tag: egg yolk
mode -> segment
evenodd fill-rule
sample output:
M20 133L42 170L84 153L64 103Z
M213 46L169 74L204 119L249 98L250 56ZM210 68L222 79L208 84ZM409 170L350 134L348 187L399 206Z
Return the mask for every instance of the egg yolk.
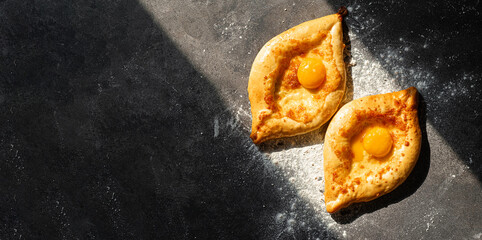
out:
M352 138L350 143L351 149L353 156L353 161L362 161L364 157L365 152L371 155L379 158L387 155L390 151L392 147L393 143L392 137L387 129L378 126L366 128Z
M302 60L297 72L298 79L301 85L307 89L311 89L318 88L323 83L325 79L326 71L325 67L321 59L313 58L307 58Z
M390 151L392 147L393 141L391 136L388 130L384 128L380 127L372 127L367 130L363 137L362 144L365 151L372 155L376 157L383 157L387 155Z

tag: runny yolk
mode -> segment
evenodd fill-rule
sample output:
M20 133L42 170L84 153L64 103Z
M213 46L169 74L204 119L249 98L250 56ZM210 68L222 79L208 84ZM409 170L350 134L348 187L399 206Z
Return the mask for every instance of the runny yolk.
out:
M363 148L370 154L376 157L383 157L387 155L390 151L392 147L393 141L391 136L388 130L384 128L380 127L373 127L368 129L364 135L362 140L363 144Z
M392 147L393 141L389 132L387 129L380 127L376 126L374 127L370 127L363 130L359 133L353 137L350 143L351 149L353 156L353 161L359 161L363 160L364 156L364 152L376 157L383 157L387 155L390 151Z
M323 83L325 79L326 71L325 67L321 59L315 58L306 58L302 60L297 72L298 79L301 85L307 89L311 89L318 88Z

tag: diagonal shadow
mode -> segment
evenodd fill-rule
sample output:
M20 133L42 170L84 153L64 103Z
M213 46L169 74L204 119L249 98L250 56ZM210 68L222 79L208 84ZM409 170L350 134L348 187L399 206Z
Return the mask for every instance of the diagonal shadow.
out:
M80 239L251 239L256 238L305 239L318 237L334 239L336 235L319 222L313 209L305 206L297 219L295 213L288 221L274 217L292 207L292 199L297 198L296 191L280 174L267 174L277 170L252 144L245 133L235 129L221 128L216 136L212 117L217 115L224 120L233 118L209 81L193 67L137 1L60 1L51 2L0 1L0 46L2 50L0 61L0 144L0 173L1 219L0 238L51 239L55 238ZM286 226L285 222L301 221L304 225Z

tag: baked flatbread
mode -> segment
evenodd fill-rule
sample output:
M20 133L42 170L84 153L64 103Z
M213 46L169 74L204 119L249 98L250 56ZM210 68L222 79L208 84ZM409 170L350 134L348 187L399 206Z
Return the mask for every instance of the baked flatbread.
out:
M252 131L250 136L255 143L260 143L269 139L291 136L305 133L317 129L329 120L338 108L345 91L346 72L343 57L343 48L342 15L346 15L346 9L341 9L339 13L306 22L292 28L278 35L265 44L256 57L251 68L248 87L249 99L251 103L252 123Z
M335 116L328 127L325 137L324 152L325 202L327 211L331 213L348 206L353 203L370 201L391 191L404 182L417 162L421 145L421 131L419 125L417 113L417 89L412 87L402 91L391 93L369 96L354 100L342 107Z

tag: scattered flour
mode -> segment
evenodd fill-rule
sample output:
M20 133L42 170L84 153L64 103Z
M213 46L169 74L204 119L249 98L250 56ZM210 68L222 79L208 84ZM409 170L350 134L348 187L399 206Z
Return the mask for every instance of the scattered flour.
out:
M268 158L272 165L276 166L274 174L279 174L289 180L289 184L295 188L298 199L292 199L292 207L272 217L275 222L284 227L280 235L292 231L296 227L303 227L303 220L309 217L307 209L314 210L325 226L332 231L337 232L340 238L346 238L348 234L343 225L337 223L326 210L324 203L323 149L324 137L327 125L320 129L304 135L271 141L261 146L261 154ZM344 103L365 96L396 91L402 89L398 80L402 78L415 77L419 79L431 77L430 73L423 72L421 69L400 67L394 76L385 70L384 66L358 41L352 41L351 50L351 61L347 64L351 65L351 71L348 77L348 91ZM240 128L248 135L250 128L251 117L248 100L240 101L237 93L223 92L221 95L228 104L229 110L233 115L233 119L228 119L226 123L220 123L218 117L214 117L214 136L220 135L219 127ZM404 60L403 51L388 49L383 57L396 64ZM421 88L426 87L426 82L420 81L416 87ZM258 151L255 145L250 142L249 150ZM352 32L349 38L354 39L360 38ZM295 206L299 203L308 203L308 206ZM284 186L280 190L287 189L291 186Z
M219 120L218 116L215 116L214 121L214 137L216 138L219 134Z
M270 160L273 165L277 167L274 173L282 175L296 190L297 199L292 199L293 205L307 202L307 206L292 207L276 214L272 220L284 227L280 235L292 231L295 227L299 228L304 226L303 220L310 217L306 209L312 209L327 228L337 233L339 238L346 238L349 234L345 226L336 222L326 211L324 203L323 149L324 137L326 125L319 130L299 136L271 141L261 147L261 153ZM419 91L424 91L430 87L430 81L436 77L432 72L420 66L406 64L406 54L414 50L412 45L401 38L399 46L390 46L376 56L360 41L353 41L353 39L360 39L364 37L359 35L353 30L350 34L351 44L351 58L348 63L349 68L348 77L348 88L346 98L343 103L365 96L396 91L406 88L407 82L415 85ZM227 99L234 113L236 125L249 133L250 123L249 103L239 106L239 99ZM443 87L445 92L449 91L451 95L467 93L463 83L452 82ZM438 212L434 211L424 221L426 225L425 231L431 230ZM286 186L280 188L281 191L290 187ZM374 24L369 19L366 24ZM430 47L427 42L423 47ZM383 59L382 63L379 59Z
M223 40L239 40L235 38L242 39L246 34L250 20L247 14L241 15L235 11L231 11L218 22L214 23L214 29L222 36Z

